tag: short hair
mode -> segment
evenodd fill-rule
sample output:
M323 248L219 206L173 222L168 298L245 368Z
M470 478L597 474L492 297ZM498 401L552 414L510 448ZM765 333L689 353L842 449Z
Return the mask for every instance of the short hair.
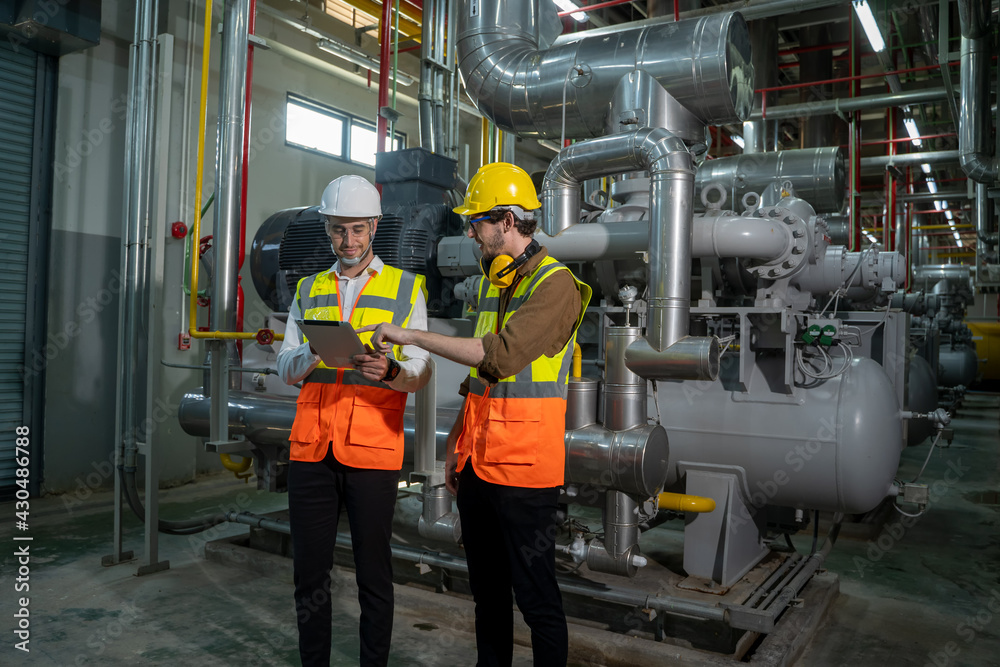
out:
M510 212L515 222L515 226L520 234L526 237L530 237L534 234L537 224L535 220L533 211L525 211L519 207L496 207L489 212L491 220L495 223L503 219L508 212Z

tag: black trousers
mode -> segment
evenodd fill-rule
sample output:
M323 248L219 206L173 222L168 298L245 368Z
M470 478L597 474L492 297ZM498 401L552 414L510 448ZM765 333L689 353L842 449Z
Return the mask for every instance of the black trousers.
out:
M399 471L368 470L348 467L338 462L330 451L323 461L314 463L294 461L290 463L288 485L291 534L293 547L295 602L299 634L299 650L303 666L329 665L331 648L331 573L338 520L342 509L346 509L350 525L361 611L360 626L360 664L364 666L385 666L388 661L394 610L390 541L394 508L398 487Z
M534 666L539 667L564 667L567 661L568 633L555 573L555 547L558 488L536 489L498 485L484 481L475 474L470 460L461 473L457 501L475 605L475 619L479 667L511 666L513 650L513 595L531 633Z

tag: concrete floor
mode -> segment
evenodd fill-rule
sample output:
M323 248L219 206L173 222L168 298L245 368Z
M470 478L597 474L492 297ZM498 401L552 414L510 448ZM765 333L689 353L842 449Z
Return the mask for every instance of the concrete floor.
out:
M193 537L160 535L160 556L170 561L169 571L135 577L137 562L102 568L101 557L111 552L111 494L103 491L86 498L54 497L31 500L30 530L16 535L33 537L32 542L14 541L14 505L0 504L0 540L6 545L0 563L1 665L149 664L154 665L291 665L298 664L289 568L280 566L264 577L204 559L205 542L247 532L245 527L227 525ZM954 444L933 454L921 481L930 485L932 504L924 515L912 521L896 513L881 527L846 526L826 566L839 577L840 591L796 665L1000 665L1000 446L997 395L971 394L954 422ZM406 590L396 615L391 666L474 665L474 638L467 633L469 605L460 599ZM285 507L285 497L258 492L231 477L219 475L160 495L163 518L183 518L229 508L264 514ZM350 571L336 570L334 666L356 664L358 611ZM16 650L15 620L19 597L30 597L30 654ZM928 444L905 451L899 477L912 480L928 453ZM29 591L16 592L18 565L15 549L30 544ZM125 548L141 551L143 535L139 522L128 516ZM530 665L530 649L516 648L515 665ZM809 549L810 535L793 538L800 551ZM591 662L578 658L577 664L606 664L596 651ZM583 624L575 632L588 633Z

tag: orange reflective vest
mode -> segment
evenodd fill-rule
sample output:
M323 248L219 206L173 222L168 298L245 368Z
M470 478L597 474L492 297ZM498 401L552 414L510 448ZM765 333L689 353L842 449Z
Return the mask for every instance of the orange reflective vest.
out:
M502 379L493 387L486 387L480 382L472 381L465 405L462 430L456 446L459 457L458 470L462 470L470 457L477 475L484 480L501 485L535 488L555 487L564 484L565 448L565 422L567 383L575 337L591 295L590 287L575 278L581 294L580 314L572 335L560 352L551 357L542 355L514 376ZM523 277L515 289L504 317L503 326L542 282L557 271L570 270L552 257L545 257L533 273ZM479 292L479 311L475 336L482 337L487 331L496 333L503 327L498 321L500 290L483 277ZM470 371L473 378L477 377L477 368Z
M291 461L321 462L331 447L337 460L348 467L399 471L403 457L403 416L407 394L392 389L386 383L369 381L352 368L331 368L322 363L305 380L297 401L296 416L289 436ZM361 291L351 313L350 322L355 328L385 322L407 327L417 295L425 290L423 278L386 265L380 273L371 275ZM303 319L342 320L337 275L330 270L301 279L296 296ZM400 359L401 347L395 346L388 356ZM370 343L372 333L361 333L362 343Z

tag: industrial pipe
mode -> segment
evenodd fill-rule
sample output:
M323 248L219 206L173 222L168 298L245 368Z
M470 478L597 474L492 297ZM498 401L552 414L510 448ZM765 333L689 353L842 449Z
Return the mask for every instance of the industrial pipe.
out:
M558 138L565 126L565 138L600 137L605 131L605 106L622 77L638 69L650 74L679 102L706 123L742 122L749 114L752 100L752 73L749 35L745 20L737 12L678 22L654 21L632 29L615 28L612 39L601 31L585 31L558 39L550 49L539 50L536 6L530 1L483 0L475 5L479 12L462 11L458 17L457 38L458 61L468 93L482 113L503 130L528 138Z
M642 609L653 609L667 613L707 620L725 622L728 618L728 611L720 606L702 604L664 595L651 595L630 590L613 588L605 584L589 585L569 577L557 576L560 590L567 593ZM436 552L432 552L392 543L391 547L393 556L409 562L456 570L468 574L468 565L464 558ZM228 511L225 516L227 521L266 529L290 535L290 526L287 521L275 520L245 512ZM339 548L352 549L351 534L338 533L335 541Z
M989 79L994 51L991 45L992 33L990 26L992 0L958 0L958 4L962 37L961 44L959 141L960 164L964 172L974 181L991 185L998 180L1000 169L997 156L992 154L990 143L992 114L989 96L991 87Z
M862 169L882 169L890 165L899 166L911 166L923 164L932 164L961 161L960 150L943 150L893 155L886 155L861 158L860 162Z
M649 311L647 339L658 352L664 350L688 333L691 258L690 249L693 208L694 175L693 158L681 140L664 129L647 129L580 142L567 147L552 161L545 175L541 192L542 212L541 229L551 236L579 221L581 183L587 180L630 171L648 171L650 176L650 228L648 248L649 256Z
M756 120L763 118L770 120L792 119L807 116L825 114L837 114L886 108L892 106L898 107L945 100L947 96L946 89L941 88L863 96L843 99L836 99L769 107L761 113L754 113L749 120Z

